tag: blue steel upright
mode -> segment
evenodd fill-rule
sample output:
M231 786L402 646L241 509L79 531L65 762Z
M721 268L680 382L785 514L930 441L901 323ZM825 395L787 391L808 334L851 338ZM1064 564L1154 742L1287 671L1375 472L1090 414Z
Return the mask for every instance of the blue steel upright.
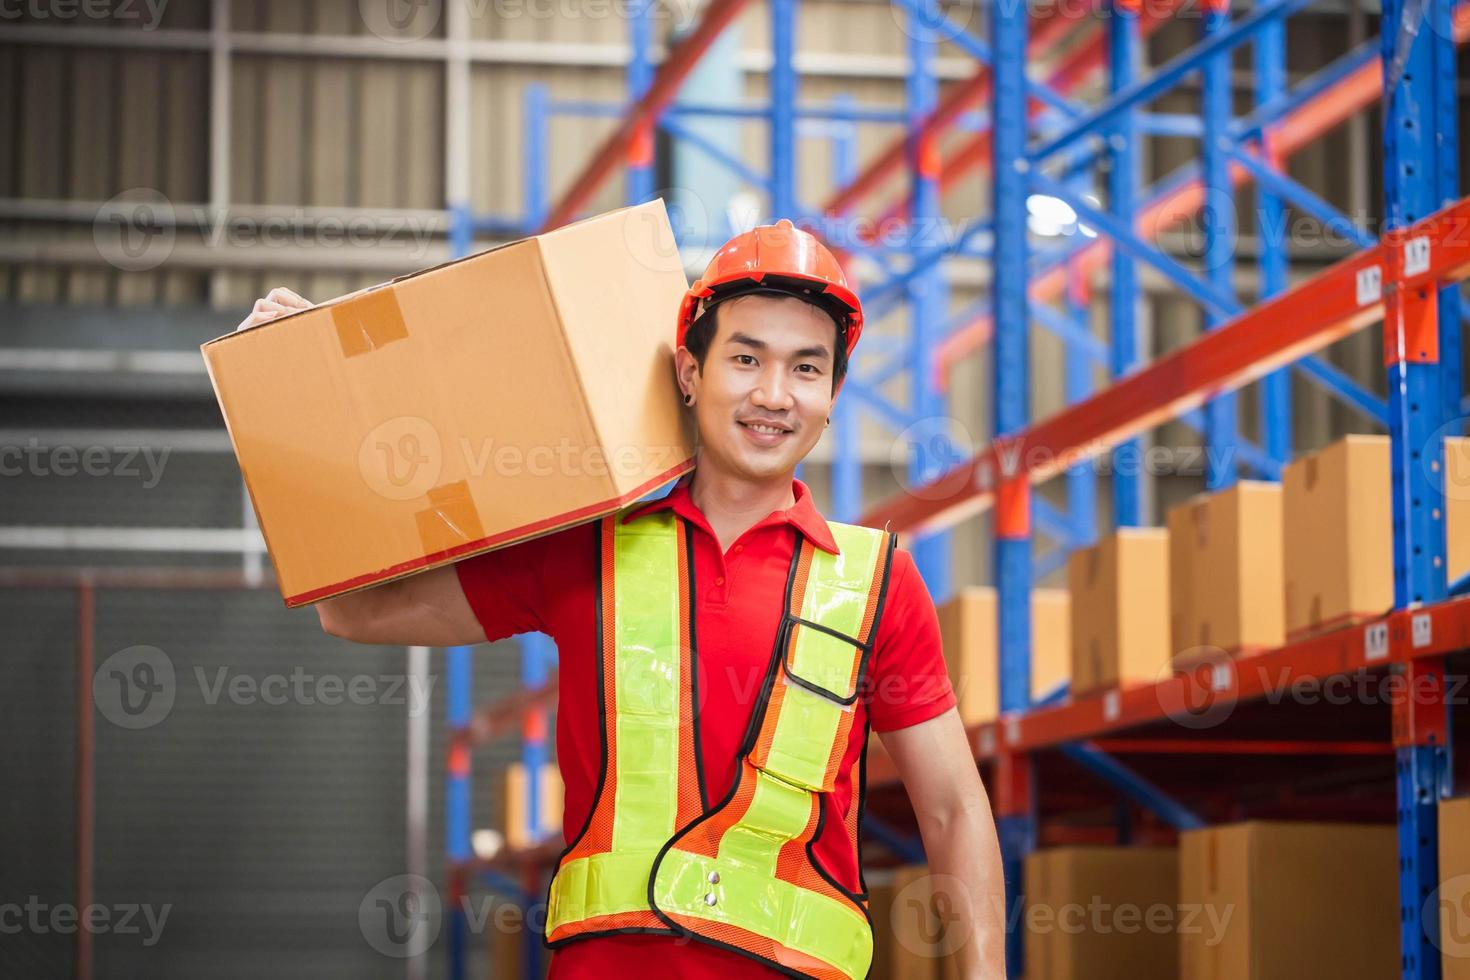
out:
M1442 426L1455 410L1444 397L1441 364L1446 333L1459 333L1457 298L1432 291L1403 291L1396 285L1412 249L1395 234L1458 195L1455 48L1449 28L1450 0L1387 0L1383 7L1382 53L1385 75L1385 243L1387 252L1384 332L1392 455L1395 607L1401 608L1436 602L1446 596ZM1426 902L1437 885L1438 841L1437 807L1442 781L1449 770L1449 747L1441 730L1413 730L1420 713L1395 705L1402 977L1417 980L1437 980L1441 975L1436 909L1424 914ZM1428 23L1412 23L1413 17L1427 17Z
M1110 313L1110 373L1113 379L1121 377L1138 365L1137 310L1138 283L1135 261L1123 248L1114 245L1111 256ZM1131 108L1121 112L1109 136L1112 166L1108 176L1109 211L1119 222L1132 222L1136 207L1139 172L1135 111ZM1140 45L1138 15L1131 0L1112 0L1107 28L1109 51L1109 91L1115 94L1135 83ZM1114 449L1112 478L1114 526L1131 527L1142 523L1139 474L1143 463L1141 439L1131 438Z
M1287 286L1288 242L1285 210L1281 197L1263 184L1257 190L1261 288L1258 303L1281 292ZM1260 390L1261 444L1268 457L1282 466L1290 460L1292 451L1290 371L1283 367L1262 378ZM1257 107L1269 104L1285 92L1285 23L1275 21L1263 28L1253 47L1256 87L1255 99ZM1262 135L1262 155L1267 166L1275 167L1278 163L1271 149L1273 138L1272 127L1267 126Z
M1201 103L1204 131L1201 149L1206 200L1203 212L1205 273L1217 293L1235 299L1233 283L1236 212L1229 172L1229 156L1224 142L1232 116L1231 51L1227 49L1204 60ZM1232 485L1236 479L1236 445L1238 433L1238 400L1234 392L1214 397L1206 406L1207 490L1216 491ZM1204 32L1206 41L1224 34L1230 29L1229 0L1207 0L1204 13ZM1215 309L1205 310L1207 328L1214 329L1227 321L1227 315Z
M1026 426L1029 415L1029 317L1027 262L1027 198L1029 191L1028 135L1025 72L1029 12L1026 4L998 3L990 5L993 86L992 99L993 154L992 201L994 232L992 303L993 321L994 430L999 438ZM998 474L1000 491L995 512L993 576L998 596L999 707L1002 712L1023 710L1030 704L1030 624L1031 547L1028 481ZM1024 973L1022 916L1024 858L1035 842L1035 814L1029 779L1018 777L1003 782L1023 788L1013 794L1007 789L997 801L997 822L1007 886L1007 971L1012 978ZM1028 766L1026 759L1014 759L1014 767Z
M651 56L653 29L654 0L632 0L628 9L630 56L626 72L629 106L638 102L648 90L654 77L654 67ZM628 152L625 195L629 204L643 203L651 198L655 189L654 147L655 140L654 124L650 126L634 138Z
M909 70L906 82L906 109L908 116L908 151L912 196L904 247L911 263L932 246L940 218L939 199L939 148L932 137L919 135L923 119L932 112L938 100L938 83L934 68L936 45L933 26L941 17L937 0L918 0L906 17ZM931 378L932 354L948 304L944 269L936 262L908 280L905 288L909 299L909 365L912 415L923 426L940 424L945 417L945 400L935 392ZM958 461L962 450L949 444L947 423L941 433L921 428L919 438L912 441L908 476L913 486L927 482ZM941 600L949 596L951 572L950 533L940 532L919 538L913 547L914 560L931 594Z

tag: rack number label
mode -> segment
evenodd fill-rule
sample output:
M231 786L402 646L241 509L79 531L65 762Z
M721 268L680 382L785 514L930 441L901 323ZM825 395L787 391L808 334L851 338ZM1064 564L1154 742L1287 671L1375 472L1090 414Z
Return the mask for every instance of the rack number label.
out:
M1411 626L1412 644L1415 649L1429 646L1432 641L1432 619L1428 613L1416 614L1412 619Z
M1389 652L1389 645L1388 624L1384 622L1378 622L1368 626L1364 633L1365 659L1371 661L1386 659Z
M1005 718L1005 736L1007 744L1012 745L1019 743L1021 736L1021 728L1019 716L1012 715Z
M1422 274L1429 269L1431 252L1430 239L1426 236L1419 236L1405 241L1403 254L1404 272L1405 277Z
M1118 720L1121 714L1121 701L1120 692L1116 690L1106 692L1103 703L1103 715L1105 721L1110 722Z
M1379 302L1382 295L1382 270L1380 265L1373 265L1359 270L1356 275L1356 300L1359 307Z
M978 741L980 752L985 755L992 755L995 751L995 732L993 727L988 726L980 730Z
M1233 677L1231 665L1226 663L1218 663L1211 666L1211 688L1213 692L1222 692L1227 691L1232 687Z

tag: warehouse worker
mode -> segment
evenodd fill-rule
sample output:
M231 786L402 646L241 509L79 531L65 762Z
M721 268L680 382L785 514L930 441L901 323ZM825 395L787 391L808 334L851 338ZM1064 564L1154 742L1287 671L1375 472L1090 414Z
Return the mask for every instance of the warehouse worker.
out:
M871 922L858 850L868 730L877 730L910 796L932 873L966 979L1004 977L1002 876L994 825L945 670L935 609L909 554L886 532L826 521L793 471L820 438L863 325L861 307L834 257L816 239L784 220L737 236L720 249L677 311L675 378L699 432L696 467L660 499L631 504L609 516L315 605L329 634L363 643L444 646L491 641L534 630L553 636L559 651L557 757L565 788L564 849L550 882L545 928L553 978L750 978L775 975L860 980L870 969L873 928L890 931L891 922ZM258 303L244 327L310 304L291 291L278 288ZM896 911L914 915L908 895Z

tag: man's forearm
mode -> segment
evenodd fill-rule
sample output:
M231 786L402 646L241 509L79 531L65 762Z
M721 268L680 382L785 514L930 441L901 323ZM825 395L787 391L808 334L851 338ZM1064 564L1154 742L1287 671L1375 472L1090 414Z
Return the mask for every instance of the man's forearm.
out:
M932 876L937 911L949 920L944 923L949 932L943 942L944 948L956 950L965 980L1002 980L1005 976L1005 930L1003 869L994 823L987 801L982 799L978 804L949 816L920 814L920 829Z

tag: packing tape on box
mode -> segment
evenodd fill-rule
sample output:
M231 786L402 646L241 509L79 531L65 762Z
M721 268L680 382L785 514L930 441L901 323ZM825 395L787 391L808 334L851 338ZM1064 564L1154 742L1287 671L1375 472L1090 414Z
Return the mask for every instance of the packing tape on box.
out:
M333 321L344 357L349 358L371 352L397 340L406 339L408 332L394 288L378 288L331 307Z
M472 498L467 481L462 480L431 489L427 494L429 505L415 514L418 533L426 554L431 555L449 550L465 543L482 540L485 536L481 520Z

